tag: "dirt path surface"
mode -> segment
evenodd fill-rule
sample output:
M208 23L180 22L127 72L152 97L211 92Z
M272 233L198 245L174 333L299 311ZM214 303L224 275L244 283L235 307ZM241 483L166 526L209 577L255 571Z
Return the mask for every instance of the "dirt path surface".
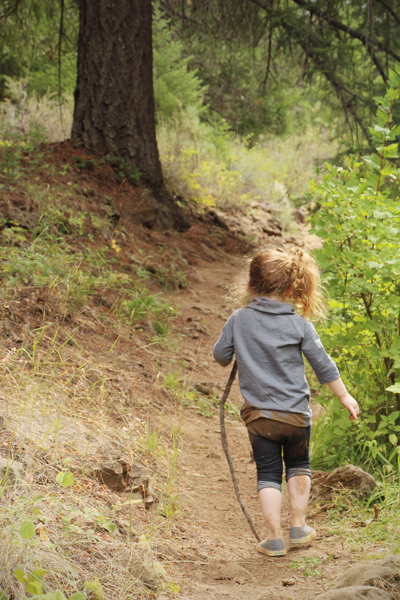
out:
M358 558L343 546L343 541L336 537L327 537L326 521L318 506L310 505L308 523L316 527L318 536L311 546L295 549L291 548L286 557L271 559L256 552L256 542L236 500L228 467L221 445L218 417L205 418L197 415L193 410L185 410L183 418L183 434L181 439L180 478L182 504L186 507L186 521L189 526L186 535L181 538L180 557L174 564L179 572L179 580L186 582L182 594L184 598L194 599L230 597L240 599L260 598L271 599L309 599L329 588L329 582L334 580ZM180 355L195 359L195 365L188 369L193 384L203 384L204 388L216 388L221 395L231 368L223 369L212 358L212 346L218 338L228 314L224 290L241 267L241 258L228 256L223 262L200 264L192 274L190 287L173 296L181 314L182 327L188 324L201 324L206 333L192 340L188 335L180 345ZM262 538L266 536L256 490L256 470L250 454L250 447L245 426L239 421L230 417L227 422L229 444L244 501ZM302 569L289 568L289 564L303 557L317 559L322 563L323 577L302 577ZM283 512L283 527L287 537L289 525L288 497L284 489ZM239 407L242 401L237 380L233 386L230 399Z

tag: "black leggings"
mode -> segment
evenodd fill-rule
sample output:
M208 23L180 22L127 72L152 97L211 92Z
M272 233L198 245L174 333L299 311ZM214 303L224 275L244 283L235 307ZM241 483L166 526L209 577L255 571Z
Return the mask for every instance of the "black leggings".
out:
M281 490L283 469L282 452L286 470L286 481L294 476L305 475L311 476L309 449L311 426L305 427L300 427L265 418L260 418L249 423L247 427L257 469L257 491L270 487Z

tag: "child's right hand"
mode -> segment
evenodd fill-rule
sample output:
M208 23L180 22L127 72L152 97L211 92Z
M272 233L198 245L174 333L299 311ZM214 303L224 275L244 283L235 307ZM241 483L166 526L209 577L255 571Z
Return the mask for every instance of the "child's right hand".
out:
M359 412L360 412L359 407L357 402L350 394L346 393L343 397L339 397L339 400L344 407L350 412L350 420L357 420Z

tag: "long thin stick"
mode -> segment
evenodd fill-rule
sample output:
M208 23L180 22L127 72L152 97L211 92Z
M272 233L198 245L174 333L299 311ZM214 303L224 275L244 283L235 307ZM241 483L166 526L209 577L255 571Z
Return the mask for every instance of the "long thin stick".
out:
M235 359L233 367L228 380L223 394L219 403L221 434L221 440L223 449L225 453L230 470L237 499L242 510L257 541L260 543L261 539L257 533L251 518L243 503L239 490L238 483L232 460L229 451L225 425L225 418L224 407L228 397L237 372L237 363Z

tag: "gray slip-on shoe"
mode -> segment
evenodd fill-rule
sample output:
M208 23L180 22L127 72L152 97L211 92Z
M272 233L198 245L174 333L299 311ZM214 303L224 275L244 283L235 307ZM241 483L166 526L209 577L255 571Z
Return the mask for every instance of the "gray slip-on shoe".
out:
M257 550L262 553L272 557L279 556L283 556L287 554L286 545L284 539L276 539L270 540L267 538L260 542L257 547Z
M313 539L315 538L317 534L314 528L307 525L303 527L291 527L289 531L289 539L291 544L300 545L309 543Z

